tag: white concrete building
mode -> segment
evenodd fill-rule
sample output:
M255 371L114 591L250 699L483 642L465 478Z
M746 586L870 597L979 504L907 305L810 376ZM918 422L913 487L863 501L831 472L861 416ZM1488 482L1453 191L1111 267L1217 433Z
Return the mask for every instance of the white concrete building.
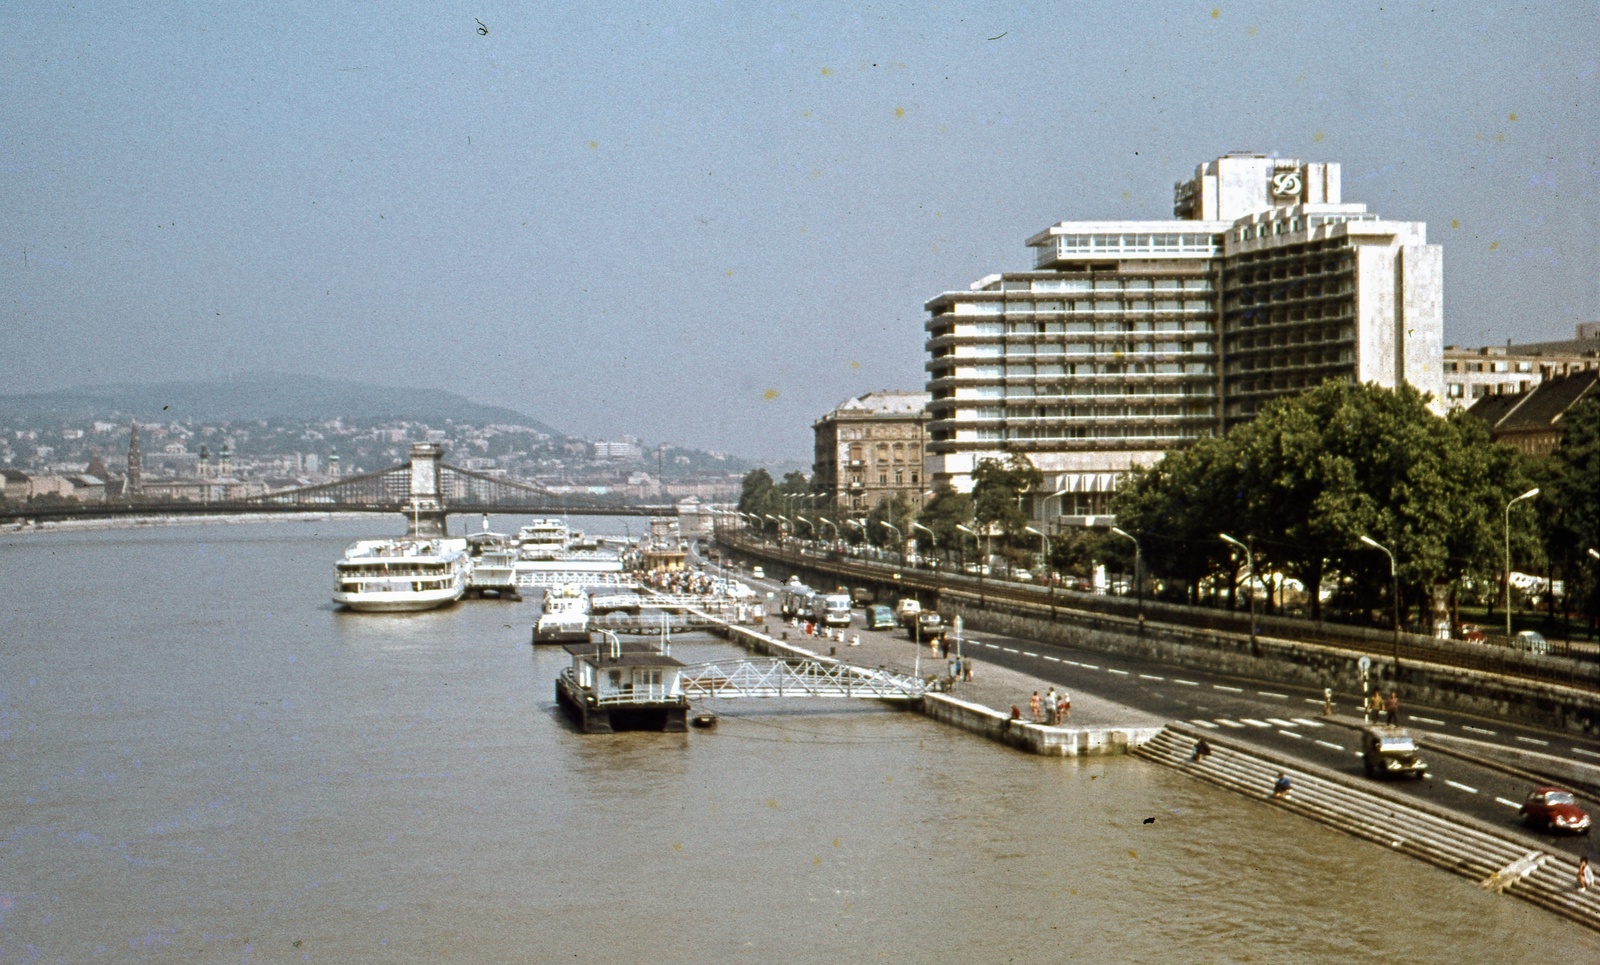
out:
M1034 496L1033 516L1047 522L1104 515L1123 472L1255 415L1264 403L1337 377L1392 386L1404 381L1442 398L1442 249L1427 242L1423 223L1387 221L1341 198L1340 165L1234 154L1201 165L1175 189L1174 221L1064 221L1032 236L1036 270L987 276L963 292L946 292L926 302L930 405L927 480L969 490L972 470L980 460L1022 453L1045 473L1045 490Z

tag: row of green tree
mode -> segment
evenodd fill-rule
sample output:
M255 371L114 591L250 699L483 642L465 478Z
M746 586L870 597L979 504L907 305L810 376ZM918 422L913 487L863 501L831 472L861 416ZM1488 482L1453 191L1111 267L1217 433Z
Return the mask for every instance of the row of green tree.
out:
M1600 399L1587 400L1565 414L1563 439L1549 458L1535 459L1491 439L1485 422L1460 410L1437 417L1419 391L1331 381L1312 391L1268 405L1255 419L1131 472L1110 506L1122 533L1085 529L1049 535L1049 565L1059 573L1084 573L1094 560L1132 572L1136 547L1147 575L1184 588L1192 600L1204 586L1233 585L1244 575L1247 555L1259 574L1277 574L1314 589L1331 580L1347 608L1387 614L1398 584L1402 609L1422 614L1439 586L1452 595L1493 605L1502 591L1508 533L1513 569L1565 581L1573 605L1593 618L1600 609L1600 561L1589 552L1600 547ZM970 495L941 488L916 512L904 498L882 503L854 524L832 519L805 475L792 472L777 484L762 469L747 475L739 509L793 534L893 546L913 538L952 559L985 551L1026 566L1047 539L1030 525L1025 499L1042 487L1042 475L1025 458L980 462ZM1320 594L1309 591L1305 602L1320 617ZM1220 537L1226 533L1250 548L1248 555Z

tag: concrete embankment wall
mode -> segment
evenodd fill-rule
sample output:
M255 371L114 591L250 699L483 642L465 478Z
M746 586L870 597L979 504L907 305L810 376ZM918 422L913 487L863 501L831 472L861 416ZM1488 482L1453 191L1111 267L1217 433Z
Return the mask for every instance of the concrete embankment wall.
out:
M1095 651L1133 656L1173 665L1332 689L1343 696L1360 692L1359 652L1260 635L1254 647L1247 636L1154 623L1140 627L1137 621L1073 611L1058 613L1056 619L995 603L982 606L961 594L947 594L940 607L948 618L960 614L969 630L1001 634ZM1373 659L1370 685L1381 690L1397 689L1404 700L1450 707L1461 711L1588 734L1600 734L1600 694L1558 684L1517 679L1408 660L1402 661L1397 673L1393 661Z
M1051 756L1084 756L1127 753L1161 731L1161 727L1078 727L1050 726L1010 718L1008 713L945 694L929 693L912 703L911 708L935 720L1030 753ZM718 628L733 642L754 652L782 658L832 660L836 658L798 647L760 632L736 626Z

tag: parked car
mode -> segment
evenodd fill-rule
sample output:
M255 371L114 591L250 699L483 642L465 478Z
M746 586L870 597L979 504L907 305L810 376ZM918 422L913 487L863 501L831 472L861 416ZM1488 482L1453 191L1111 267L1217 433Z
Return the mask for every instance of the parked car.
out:
M1410 775L1422 779L1428 766L1417 756L1415 742L1411 735L1401 728L1390 725L1373 725L1361 729L1361 741L1363 762L1368 776L1397 776Z
M892 629L897 625L894 613L888 606L880 605L875 605L868 608L866 618L866 623L869 630Z
M912 639L925 642L935 640L943 633L943 621L941 616L937 611L923 610L916 615L914 622L908 628L908 634Z
M751 570L751 576L755 579L765 579L765 572L763 566L754 566Z
M1519 810L1524 822L1533 827L1541 827L1548 831L1562 831L1587 835L1591 825L1591 817L1578 804L1572 792L1554 787L1541 787L1532 790Z
M1549 647L1545 638L1539 632L1528 630L1519 631L1512 637L1511 646L1515 649L1537 654L1548 653Z

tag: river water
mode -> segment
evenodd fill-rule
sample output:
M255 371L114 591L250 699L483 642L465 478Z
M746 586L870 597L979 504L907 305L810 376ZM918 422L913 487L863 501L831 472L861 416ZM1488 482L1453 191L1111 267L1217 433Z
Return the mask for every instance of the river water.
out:
M881 704L728 703L714 732L579 736L558 713L552 687L565 653L527 645L536 604L470 601L430 615L355 615L331 606L332 564L352 539L400 532L398 519L143 528L0 537L0 962L855 962L876 961L1333 962L1372 957L1399 962L1600 961L1600 936L1444 872L1129 757L1074 761L1026 756ZM722 641L682 637L673 652L689 661L738 655ZM622 534L623 520L583 521L590 532Z

